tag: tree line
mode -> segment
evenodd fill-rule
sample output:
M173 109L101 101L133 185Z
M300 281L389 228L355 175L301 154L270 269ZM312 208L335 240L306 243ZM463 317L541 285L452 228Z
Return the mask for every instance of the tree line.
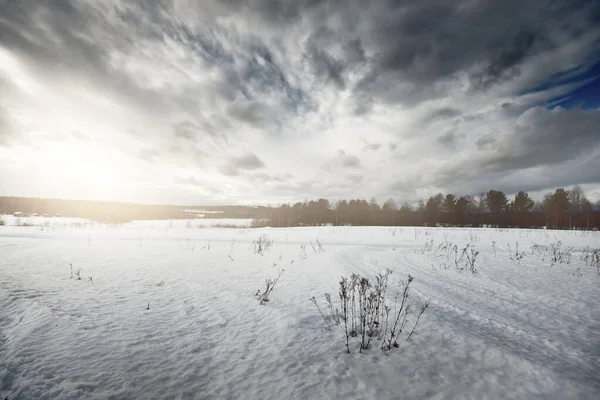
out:
M384 226L464 226L476 227L487 226L502 227L572 229L600 229L600 204L593 205L586 197L580 185L568 190L561 188L545 195L542 201L534 201L526 191L520 191L510 198L501 190L490 190L477 196L457 196L451 193L445 194L439 193L425 200L420 200L416 206L406 203L399 206L391 198L381 205L373 198L369 201L362 199L340 200L333 205L328 199L322 198L315 200L286 204L270 209L264 224L279 227L327 225Z
M413 205L406 203L398 205L391 198L380 206L374 198L369 201L362 199L340 200L334 204L323 198L275 207L225 206L195 206L146 205L129 203L11 197L0 197L0 214L24 213L53 216L80 217L102 222L119 223L135 220L154 219L181 219L194 218L197 214L189 213L190 209L206 210L205 218L244 218L257 220L256 227L265 225L280 227L326 225L401 226L488 226L533 228L542 227L564 229L600 229L600 202L593 205L586 197L581 187L576 186L569 190L562 188L545 195L542 201L534 201L527 192L521 191L509 199L501 190L491 190L478 196L459 196L439 193Z

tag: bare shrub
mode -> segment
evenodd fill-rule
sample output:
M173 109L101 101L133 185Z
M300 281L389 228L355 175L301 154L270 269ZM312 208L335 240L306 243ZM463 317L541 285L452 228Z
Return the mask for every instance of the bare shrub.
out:
M279 273L277 277L274 279L268 278L270 279L266 279L265 284L265 288L263 292L261 293L259 289L256 294L258 296L259 300L259 304L262 305L265 303L270 301L270 296L273 291L276 284L285 270L283 268Z
M254 253L257 254L262 255L272 247L273 243L273 241L268 238L266 234L262 234L258 239L253 242L254 249Z
M519 244L518 240L515 244L516 247L514 253L513 252L509 243L507 245L509 252L509 256L511 260L512 261L518 264L520 264L521 260L524 258L525 254L524 252L519 252Z
M600 250L598 249L594 250L590 250L589 247L585 247L587 248L582 252L581 261L585 261L587 267L588 266L596 267L597 269L598 274L600 275Z
M318 304L317 300L315 296L312 296L310 299L317 308L322 317L326 324L328 328L328 330L332 331L333 330L322 311Z
M339 294L341 305L344 324L344 330L346 341L346 345L347 353L350 353L349 340L350 335L348 329L348 310L349 290L348 279L343 276L339 284L340 284Z
M82 269L80 268L76 271L73 270L73 266L71 262L70 265L70 277L72 280L75 276L77 280L81 280L82 279L81 276Z
M322 245L318 239L316 239L316 246L311 240L310 244L314 252L318 254L322 253L325 251Z
M366 278L353 273L350 277L342 277L339 283L340 310L334 308L330 296L325 295L330 309L331 319L343 329L345 336L345 344L347 352L350 353L350 338L360 337L359 352L369 349L372 341L376 339L381 341L380 348L390 350L399 346L398 339L404 331L405 327L409 320L411 309L408 300L410 296L410 285L414 279L410 274L407 281L402 283L402 291L395 297L393 315L392 309L387 303L387 293L389 277L393 273L389 269L377 275L373 283ZM421 317L430 304L426 302L420 309L407 340L414 334ZM327 318L319 306L315 297L310 299L315 305L331 331L331 327ZM400 307L398 309L398 299L401 295ZM393 319L390 323L390 314Z
M306 250L306 246L304 245L299 246L301 247L300 259L303 260L305 260L307 257Z
M551 266L557 263L564 264L562 263L570 264L573 247L569 247L565 248L562 247L562 241L558 241L555 243L550 243L550 256Z

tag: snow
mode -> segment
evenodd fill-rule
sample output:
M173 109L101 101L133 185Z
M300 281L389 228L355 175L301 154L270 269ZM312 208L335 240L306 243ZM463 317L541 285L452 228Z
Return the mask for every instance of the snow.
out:
M233 227L246 228L250 227L252 223L252 219L236 218L198 218L194 219L157 220L133 221L124 225L127 228L142 228L173 229L185 228L189 229L200 228L224 227L229 228Z
M246 218L196 218L165 220L137 220L126 223L114 224L101 223L82 218L64 217L45 217L41 216L21 217L16 217L13 215L0 215L0 219L8 226L17 226L36 227L40 229L49 229L54 230L68 228L83 228L102 227L118 225L119 227L127 229L153 228L160 229L184 228L191 229L195 228L220 227L234 227L247 228L251 226L253 220Z
M65 217L55 217L33 216L24 217L11 215L0 215L0 220L4 221L5 225L10 226L34 226L40 228L64 228L87 227L94 225L94 222L83 218Z
M581 259L582 250L600 248L600 232L479 229L335 227L272 229L188 229L181 226L163 229L170 221L162 221L160 227L137 222L116 227L95 224L87 227L41 230L36 227L0 226L0 398L19 399L145 399L153 398L284 399L399 399L488 399L515 398L600 399L600 274ZM352 354L345 354L345 334L337 327L330 332L309 297L316 296L323 305L323 293L330 292L336 301L339 278L357 272L370 278L387 267L393 270L387 293L392 300L409 273L414 277L411 303L431 302L411 340L390 351L381 351L378 344L361 354L356 339L351 344ZM469 244L478 251L476 274L457 271L437 249L447 242L462 248ZM543 257L532 246L549 246L561 241L564 249L573 246L570 263L551 263L548 251ZM281 268L285 269L267 305L259 306L255 294L267 278L275 278ZM263 255L254 254L253 243L262 234L273 240L273 247ZM511 260L508 244L514 254L517 241L524 256L520 262ZM82 271L82 280L70 279L70 264ZM325 251L318 253L311 249L318 239ZM306 258L301 257L301 245L306 245Z

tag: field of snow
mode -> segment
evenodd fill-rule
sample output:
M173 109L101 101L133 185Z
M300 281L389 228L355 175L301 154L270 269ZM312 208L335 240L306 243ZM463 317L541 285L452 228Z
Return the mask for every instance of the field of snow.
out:
M107 224L81 218L32 216L28 217L16 217L12 215L0 215L0 218L6 226L26 226L52 230L70 228L94 228L118 225L119 228L132 229L179 229L184 228L188 229L199 228L225 227L229 228L232 227L249 228L252 223L252 219L234 218L204 218L200 217L191 219L155 220L141 220L118 224Z
M180 229L184 228L188 229L199 228L204 228L225 227L229 228L233 227L246 228L250 227L252 223L252 219L232 218L198 218L194 219L159 220L153 220L133 221L124 225L123 227L136 229L140 228L145 229L151 228L156 229Z
M0 220L7 226L20 226L53 229L67 228L92 227L95 223L89 220L81 218L65 217L49 217L39 216L17 217L10 215L0 215Z
M276 229L155 229L135 224L118 228L98 227L52 230L10 226L0 226L0 398L19 399L397 399L600 399L600 274L584 257L600 247L600 232L527 230L329 227ZM384 352L376 338L373 347L359 354L357 337L350 342L351 354L346 353L344 331L335 325L331 332L309 297L316 296L325 312L323 294L330 292L337 306L339 279L353 273L372 278L386 267L392 269L387 294L391 305L408 274L414 276L410 301L416 307L426 301L431 302L411 340L399 340L399 347ZM476 251L476 273L457 270L453 250L467 247ZM255 293L284 269L268 303L259 306ZM263 234L274 241L265 255L255 254L253 243ZM71 277L71 263L75 272L81 269L81 280ZM559 240L562 260L555 257Z

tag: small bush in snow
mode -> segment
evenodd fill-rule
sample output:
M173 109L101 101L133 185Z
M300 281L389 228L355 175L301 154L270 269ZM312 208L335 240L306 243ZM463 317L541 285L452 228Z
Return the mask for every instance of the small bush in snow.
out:
M299 246L301 247L300 259L303 260L305 260L307 257L306 250L306 246L304 245Z
M430 239L427 239L424 245L419 251L420 254L425 254L423 253L432 251L433 247L433 243L434 243L433 239L429 240Z
M587 267L588 266L596 267L597 269L598 274L600 274L600 250L591 250L587 246L582 253L581 260L581 261L585 261Z
M509 243L507 245L509 252L509 256L511 260L512 261L518 264L520 264L521 260L524 258L525 254L524 252L519 252L519 245L518 240L515 244L515 249L514 254Z
M563 263L570 264L572 251L573 251L573 247L563 248L562 246L562 242L558 240L558 242L550 244L550 251L551 265L558 263Z
M189 238L184 242L178 241L179 244L182 249L188 251L194 251L195 249L195 245L196 244L192 245Z
M340 286L339 293L342 311L342 315L344 324L344 330L346 341L346 348L348 353L350 353L349 338L350 334L348 328L348 314L349 316L348 310L349 296L348 294L350 289L348 279L343 276L340 282Z
M228 257L231 261L234 261L232 254L234 250L235 244L235 239L233 239L232 243L231 243L229 252Z
M325 251L322 245L318 239L316 241L316 247L311 240L310 244L314 252L318 254L322 253Z
M319 312L323 318L327 326L328 330L330 330L331 332L332 329L326 317L323 313L321 309L318 304L318 302L315 296L312 296L310 299L317 308Z
M462 251L460 258L455 260L456 270L461 271L468 270L474 274L477 272L476 265L476 259L479 252L470 247L468 244Z
M76 277L77 280L81 280L81 275L82 269L80 268L76 271L74 273L72 262L70 265L70 278Z
M343 277L339 283L339 289L340 307L334 311L330 296L326 293L325 297L330 305L330 319L344 330L346 351L350 354L350 337L360 337L359 352L369 349L373 340L377 339L381 341L381 349L390 350L399 346L398 339L405 330L407 324L412 311L408 301L410 294L410 285L414 279L410 274L407 281L402 283L402 291L395 297L393 312L392 307L388 305L386 295L389 277L393 271L388 269L376 276L374 283L364 277L354 274L349 277ZM420 309L407 340L414 334L421 317L430 304L426 302ZM319 306L315 297L310 298L327 324L328 330L332 329L328 319ZM398 309L398 299L401 295L400 306Z
M262 234L257 240L253 242L254 248L254 253L262 255L272 247L273 241L268 238L266 234Z
M479 252L472 248L472 244L468 244L459 252L459 247L455 244L451 243L446 240L435 248L433 245L433 240L427 240L425 244L417 253L422 254L429 251L435 259L440 260L445 258L446 262L438 261L440 268L446 270L450 269L452 260L453 260L455 267L458 272L469 271L474 274L478 272L476 266L476 262ZM432 265L432 269L437 270L433 264Z
M268 278L270 279L266 279L265 284L265 288L263 292L260 291L260 289L257 291L256 296L258 296L260 305L270 301L270 296L276 284L285 270L283 268L279 273L277 277L274 279Z

